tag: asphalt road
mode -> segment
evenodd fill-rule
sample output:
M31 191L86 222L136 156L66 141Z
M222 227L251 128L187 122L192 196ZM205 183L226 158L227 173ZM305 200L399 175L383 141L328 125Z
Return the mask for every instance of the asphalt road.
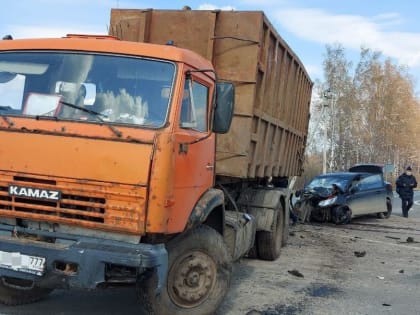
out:
M419 288L420 274L420 192L415 193L415 205L409 214L409 219L402 218L400 200L397 196L394 200L393 215L387 220L378 219L374 216L356 219L351 224L344 226L337 226L329 224L317 225L305 224L292 227L289 245L284 250L280 258L274 262L246 259L236 263L231 288L217 315L270 315L343 314L347 315L420 314ZM15 307L0 306L0 315L42 315L46 314L69 315L145 314L138 302L134 289L108 289L91 291L75 291L56 290L46 299L34 304ZM296 268L303 274L304 278L295 277L287 272ZM366 257L356 258L354 251L366 252ZM414 237L414 243L405 242L408 236Z
M412 208L409 212L409 217L418 218L420 218L420 191L415 191L414 196L414 204ZM394 197L393 208L393 214L396 215L402 216L401 205L401 200L396 193L394 193L395 199Z

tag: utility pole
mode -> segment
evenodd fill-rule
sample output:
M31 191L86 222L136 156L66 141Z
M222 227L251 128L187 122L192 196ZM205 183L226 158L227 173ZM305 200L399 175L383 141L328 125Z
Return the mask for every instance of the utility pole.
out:
M323 150L323 174L325 174L327 169L326 164L327 146L327 127L325 123L324 125L324 133ZM326 107L325 104L324 107Z
M327 129L327 124L325 119L324 121L324 129L323 158L323 174L327 173L327 144L328 140ZM329 102L332 98L332 93L330 89L327 89L327 90L323 92L323 98L325 99L326 103L324 103L323 108L324 112L324 116L326 117L325 113L326 113L325 109L330 106Z

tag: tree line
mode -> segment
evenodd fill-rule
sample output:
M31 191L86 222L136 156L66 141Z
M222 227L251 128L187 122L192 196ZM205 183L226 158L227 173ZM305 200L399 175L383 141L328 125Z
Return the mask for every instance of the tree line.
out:
M323 64L324 81L315 81L311 113L311 117L307 147L306 170L304 176L308 179L322 172L324 163L327 172L344 171L354 164L361 163L376 163L394 165L394 171L387 175L391 181L407 165L412 165L419 174L420 158L420 105L415 93L414 79L410 75L406 66L397 65L388 58L383 58L380 52L373 51L367 48L361 48L358 62L354 65L348 59L344 48L339 44L326 46L326 52Z

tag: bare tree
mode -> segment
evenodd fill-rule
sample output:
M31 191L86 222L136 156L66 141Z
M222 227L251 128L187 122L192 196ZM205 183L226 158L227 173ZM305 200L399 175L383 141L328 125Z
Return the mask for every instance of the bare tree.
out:
M312 108L312 117L308 147L308 155L318 155L322 148L319 142L313 139L323 139L323 132L326 131L328 152L328 171L345 170L355 163L369 163L394 164L399 172L407 164L415 165L420 170L420 127L418 123L420 119L420 106L414 92L414 84L407 67L396 65L389 59L384 59L380 53L363 47L360 52L360 58L354 70L352 68L352 63L347 60L344 48L339 44L327 46L324 64L325 82L316 82L314 91L316 95ZM324 93L327 89L332 92L332 97L328 99L323 98ZM308 161L319 162L319 159L308 159Z

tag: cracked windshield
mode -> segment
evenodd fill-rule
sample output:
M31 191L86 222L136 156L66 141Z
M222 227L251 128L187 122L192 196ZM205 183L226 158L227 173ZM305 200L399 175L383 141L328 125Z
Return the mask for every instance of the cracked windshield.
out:
M0 115L8 115L44 117L54 117L58 119L126 124L157 128L163 126L167 115L174 77L175 67L172 63L153 60L106 55L99 55L78 53L32 52L18 53L0 53L0 93L2 97L0 104Z

